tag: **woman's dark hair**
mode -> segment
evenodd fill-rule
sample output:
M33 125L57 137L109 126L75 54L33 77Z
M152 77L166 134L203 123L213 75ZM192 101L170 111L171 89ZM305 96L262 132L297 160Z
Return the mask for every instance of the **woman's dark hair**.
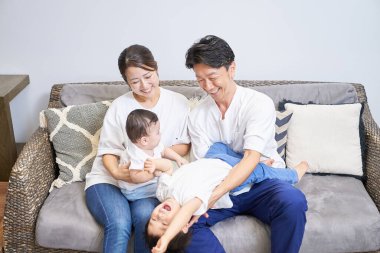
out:
M124 80L128 83L125 73L128 67L136 67L144 69L150 71L157 71L158 67L156 62L151 51L146 47L141 45L132 45L123 50L120 55L118 59L118 64L119 70Z
M184 233L181 231L171 240L167 248L167 249L166 253L183 253L185 249L190 242L191 238L191 232L189 231L188 233ZM152 249L157 243L160 238L159 236L155 236L148 233L149 219L145 226L145 236L146 242L150 250L151 249Z
M141 109L135 109L128 115L126 123L126 131L128 136L132 143L136 143L141 137L149 135L148 134L148 130L150 126L154 123L158 122L158 118L156 114L153 112L147 110Z
M190 69L196 64L204 64L210 66L214 68L219 68L223 66L228 70L229 67L234 60L235 56L232 50L226 41L216 36L212 35L207 35L199 40L199 42L194 43L188 50L186 54L186 67Z

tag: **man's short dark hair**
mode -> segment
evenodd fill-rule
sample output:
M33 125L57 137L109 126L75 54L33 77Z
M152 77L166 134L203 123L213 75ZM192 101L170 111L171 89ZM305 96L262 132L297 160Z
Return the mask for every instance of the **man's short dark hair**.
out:
M158 122L158 118L156 114L155 113L148 110L141 109L137 109L130 112L130 113L127 118L126 125L126 131L128 136L132 143L136 143L140 138L148 135L148 130L151 125L156 123Z
M186 62L185 64L188 69L193 68L195 64L204 64L210 66L214 68L219 68L223 66L228 70L229 67L234 60L235 56L232 50L226 41L216 36L212 35L207 35L199 40L199 42L194 43L188 50L186 54Z
M189 244L191 239L191 235L190 231L187 233L183 233L181 230L169 243L167 248L166 253L183 253L185 249L188 245ZM157 243L160 238L159 236L155 236L148 233L148 228L150 220L147 221L145 228L145 238L149 249L152 249Z

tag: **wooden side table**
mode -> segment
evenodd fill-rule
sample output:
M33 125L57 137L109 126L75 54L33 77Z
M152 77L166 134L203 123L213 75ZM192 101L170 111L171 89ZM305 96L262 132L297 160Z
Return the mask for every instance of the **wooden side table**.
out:
M11 170L17 158L17 152L13 129L12 121L9 102L22 90L29 84L29 75L0 75L0 181L8 181Z

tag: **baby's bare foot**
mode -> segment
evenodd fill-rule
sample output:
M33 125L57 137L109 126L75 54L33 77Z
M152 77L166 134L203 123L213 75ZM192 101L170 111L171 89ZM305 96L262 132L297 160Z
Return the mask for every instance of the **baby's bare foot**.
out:
M305 174L309 167L308 163L305 161L301 161L296 167L295 165L295 169L297 173L298 177L298 181L300 181L304 174Z

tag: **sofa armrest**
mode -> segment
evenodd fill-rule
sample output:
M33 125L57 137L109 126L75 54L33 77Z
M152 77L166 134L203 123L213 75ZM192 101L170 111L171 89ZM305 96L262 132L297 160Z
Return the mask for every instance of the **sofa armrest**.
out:
M365 166L367 179L365 183L365 186L369 194L375 203L380 212L380 129L372 117L366 102L364 105L363 119L365 131L366 143Z
M25 145L15 164L12 169L9 181L8 192L6 200L4 219L4 248L6 252L10 251L15 252L34 252L35 246L35 229L36 221L39 211L47 196L51 184L55 177L54 153L50 143L47 130L39 127L34 133L29 141Z

